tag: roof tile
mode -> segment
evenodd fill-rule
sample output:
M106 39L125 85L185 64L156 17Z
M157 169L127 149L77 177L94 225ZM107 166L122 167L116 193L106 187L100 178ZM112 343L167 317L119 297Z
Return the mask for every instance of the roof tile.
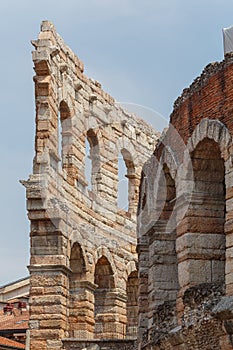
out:
M0 336L0 346L8 346L17 349L25 349L25 345L10 339L6 338Z
M4 310L0 310L0 331L3 330L14 329L12 330L28 329L29 311L22 311L22 313L17 309L13 309L13 314L9 315L10 314L5 315L3 311Z

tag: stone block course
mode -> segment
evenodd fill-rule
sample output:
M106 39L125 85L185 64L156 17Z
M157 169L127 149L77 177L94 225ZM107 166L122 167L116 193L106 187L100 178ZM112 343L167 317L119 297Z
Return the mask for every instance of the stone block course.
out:
M62 350L62 339L71 337L98 340L98 338L123 339L132 335L126 333L127 318L129 317L132 331L137 327L136 305L130 304L130 298L127 294L130 273L127 269L128 264L134 263L135 272L137 259L136 246L136 215L141 171L144 163L152 153L158 138L159 134L138 117L123 110L101 87L100 83L85 76L83 64L66 45L56 31L52 23L43 21L38 39L32 42L35 49L32 55L36 74L34 78L35 88L36 120L35 153L33 164L33 174L23 183L26 188L28 217L31 223L31 259L29 268L31 276L30 309L31 318L30 341L30 350ZM117 159L120 153L123 154L127 171L126 178L128 185L128 208L118 208L117 197L119 179ZM89 143L92 168L91 180L86 178L85 165L87 154L85 142ZM135 349L133 341L122 343L122 349ZM131 286L131 297L137 292L137 283ZM117 348L113 341L107 348ZM127 317L128 308L132 311L132 315ZM105 290L100 284L103 279ZM102 344L100 349L106 349Z
M231 306L226 307L224 320L211 310L217 305L221 306L221 297L229 298L233 295L232 224L232 190L233 186L232 169L232 139L233 129L232 116L233 106L232 102L233 90L232 80L233 68L233 53L225 56L223 61L210 64L203 71L175 102L168 129L156 146L153 157L144 165L140 188L138 218L139 288L139 349L151 350L186 349L233 349L231 321L227 321L226 314L230 313ZM152 311L166 309L170 302L174 305L174 321L170 328L168 315L163 323L158 321L159 311L154 319ZM177 269L172 270L171 257ZM170 280L175 287L172 293ZM162 175L165 177L165 183L161 182ZM175 194L171 201L171 192ZM190 297L188 305L186 297ZM148 302L144 301L148 295ZM150 254L145 254L146 249Z

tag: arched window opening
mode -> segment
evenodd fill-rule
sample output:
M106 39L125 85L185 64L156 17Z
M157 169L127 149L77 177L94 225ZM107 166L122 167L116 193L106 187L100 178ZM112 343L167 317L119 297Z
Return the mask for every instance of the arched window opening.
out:
M140 211L140 210L144 210L145 207L147 202L147 192L146 194L147 188L147 181L145 173L142 170L141 177L141 182L139 190L139 198L138 215Z
M151 233L150 255L154 257L154 264L150 267L148 275L148 293L149 303L153 309L158 305L168 301L175 301L179 290L178 271L178 266L176 248L176 215L174 210L176 198L176 191L175 182L172 178L166 162L161 169L160 177L158 183L158 197L156 205L157 215L158 219L153 229L153 233Z
M58 122L58 143L57 141L58 152L59 162L60 160L62 164L62 125L61 120L60 111L59 109Z
M68 106L66 102L65 101L61 101L60 106L60 113L61 121L63 121L69 118L70 116L70 111Z
M131 211L134 209L135 213L137 209L138 192L136 194L135 187L135 170L131 155L126 149L122 149L118 157L118 182L117 203L118 207L126 211Z
M102 256L98 261L95 268L95 284L98 285L98 288L103 290L110 289L114 288L114 282L113 273L112 269L108 260L105 256Z
M126 211L128 211L128 179L126 178L127 174L127 168L125 164L124 158L123 158L122 154L119 154L118 161L118 184L117 203L118 207Z
M113 288L115 287L114 282L113 272L108 259L103 255L98 261L95 268L95 277L94 282L97 286L95 293L95 304L94 308L95 322L95 338L111 338L111 331L108 327L109 317L113 312L114 306L114 301L112 293Z
M141 209L143 210L145 208L147 200L147 198L146 191L143 195L142 200Z
M172 179L169 168L168 168L167 164L163 164L163 175L160 180L159 192L159 196L161 200L163 208L161 212L159 220L169 220L173 212L174 207L175 203L176 195L175 181Z
M225 251L226 243L224 231L225 217L226 208L225 207L225 172L224 161L221 157L219 146L215 141L205 138L197 146L191 154L192 164L194 179L194 186L188 215L190 219L189 233L193 235L193 243L195 250L192 255L194 255L193 270L190 277L192 284L201 283L212 283L219 282L224 283L225 279Z
M75 289L75 288L79 286L79 282L85 277L86 268L83 253L81 247L78 243L74 243L71 250L70 263L70 268L72 271L70 279L70 287L71 291Z
M69 156L71 141L71 116L69 108L66 102L62 101L60 104L59 110L58 131L59 136L62 135L61 136L61 140L60 142L60 137L58 139L58 153L61 158L62 162L62 166L67 165L69 160L68 161Z
M90 155L90 145L87 138L85 140L85 148L86 152L85 159L85 177L87 182L87 186L88 190L92 190L92 163Z
M93 297L93 290L88 288L87 278L86 273L86 267L83 250L80 245L76 242L72 247L71 251L70 262L70 266L71 272L69 280L70 285L69 294L69 335L70 337L86 339L87 338L93 337L93 333L94 329L93 325L88 324L86 320L92 318L93 322L93 306L89 304Z
M87 130L87 135L85 141L85 148L86 152L85 157L85 175L87 183L87 187L89 191L90 190L97 192L98 188L97 187L97 182L98 174L100 169L99 156L99 145L97 137L95 133L92 129Z
M129 276L127 282L126 292L127 294L127 302L126 306L127 318L126 337L129 338L134 338L137 336L138 318L138 275L137 271L133 271Z

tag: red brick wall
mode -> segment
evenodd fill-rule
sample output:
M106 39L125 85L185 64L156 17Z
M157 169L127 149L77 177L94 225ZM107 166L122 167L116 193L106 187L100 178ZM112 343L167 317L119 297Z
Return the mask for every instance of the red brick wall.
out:
M170 120L171 124L176 128L186 144L188 137L190 137L195 128L203 118L217 119L224 123L229 130L229 131L233 131L233 81L233 56L229 55L221 63L214 63L207 66L202 73L200 77L197 78L189 88L184 90L182 95L178 98L174 104L174 109L171 115Z

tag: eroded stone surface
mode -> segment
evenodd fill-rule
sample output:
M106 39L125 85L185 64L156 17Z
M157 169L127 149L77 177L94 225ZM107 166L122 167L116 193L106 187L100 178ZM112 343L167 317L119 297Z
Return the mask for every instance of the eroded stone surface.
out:
M30 298L30 350L57 350L62 348L62 339L71 338L86 339L135 339L137 327L137 292L136 215L142 166L152 153L158 138L158 133L138 117L123 110L101 87L100 83L83 75L84 65L65 44L51 22L43 21L38 39L32 42L35 48L32 54L36 74L34 78L35 86L36 120L35 155L33 165L33 173L28 180L23 182L27 191L27 208L31 225ZM118 182L118 158L120 153L123 157L127 170L128 191L125 195L128 208L119 208L117 204ZM91 171L89 183L85 169L87 144L90 148ZM134 347L134 340L127 342L122 349L130 349ZM67 348L79 348L74 341Z
M233 131L232 118L233 105L232 101L233 87L232 83L233 69L232 52L221 62L208 65L203 72L176 101L170 119L169 127L160 139L152 156L143 167L140 189L138 225L139 287L139 349L151 350L184 349L225 349L233 349L233 335L232 304L233 286L232 239L233 229L232 198L233 194L232 159L232 135Z

